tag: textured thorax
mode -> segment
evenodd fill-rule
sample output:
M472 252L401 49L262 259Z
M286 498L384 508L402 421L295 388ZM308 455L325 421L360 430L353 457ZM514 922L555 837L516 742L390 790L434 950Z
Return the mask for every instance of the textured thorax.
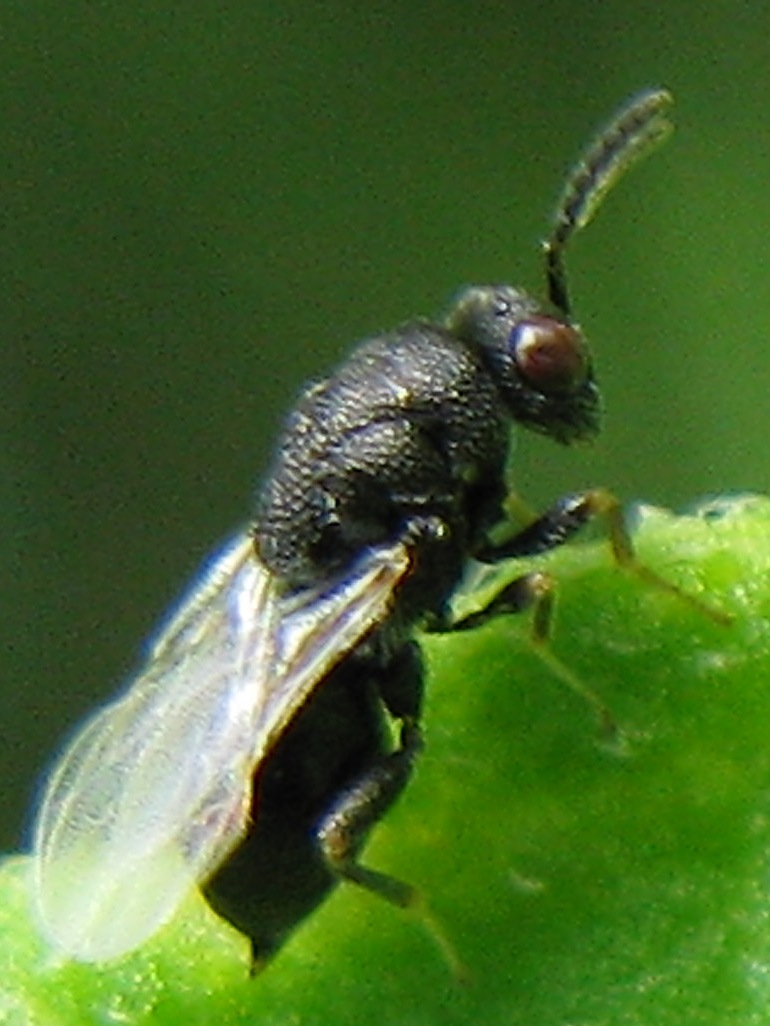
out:
M464 541L499 515L500 481L509 438L508 418L494 382L471 348L438 326L418 322L362 343L333 375L305 389L288 420L259 504L256 531L261 556L276 573L295 584L314 577L326 566L331 571L343 566L365 544L376 544L395 536L407 515L436 513L449 521ZM488 489L492 495L490 503L483 498Z

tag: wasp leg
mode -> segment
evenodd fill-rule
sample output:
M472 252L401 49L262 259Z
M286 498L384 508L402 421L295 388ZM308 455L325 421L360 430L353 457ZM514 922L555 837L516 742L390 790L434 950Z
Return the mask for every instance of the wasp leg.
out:
M606 516L608 524L608 533L615 558L624 565L633 560L633 550L629 535L622 516L622 508L618 500L608 492L597 489L562 498L530 524L499 544L489 542L474 552L473 557L484 563L496 563L507 559L528 557L544 553L558 547L568 541L589 522L599 516Z
M316 837L326 863L336 876L365 888L396 906L414 913L435 941L455 977L459 980L466 979L466 971L452 944L419 891L411 885L392 876L363 866L357 859L368 833L400 795L410 778L415 761L423 746L421 729L411 717L402 720L400 748L371 765L370 769L340 794L317 828Z
M596 716L602 738L608 743L615 745L619 739L619 731L611 712L594 691L560 659L554 654L550 647L555 599L556 583L550 575L537 570L521 576L508 583L482 608L456 620L432 628L432 632L457 632L475 629L500 616L517 614L531 610L532 614L531 641L539 657L556 677L588 703Z
M553 578L545 572L534 571L525 574L508 583L482 608L458 619L452 619L447 611L426 623L424 629L430 633L450 633L475 629L498 617L532 611L532 642L539 656L556 676L588 703L596 715L602 736L614 743L618 737L618 730L611 713L596 693L575 674L550 650L556 587ZM474 552L474 558L486 563L496 563L508 559L532 556L549 551L565 543L593 518L603 513L611 517L610 533L616 558L625 565L634 555L623 520L620 504L608 493L596 490L563 498L525 528L499 544L487 543Z
M565 543L589 521L603 510L605 493L597 491L564 497L538 518L509 538L497 544L488 542L473 552L474 558L484 563L494 564L509 559L529 557L547 552ZM539 645L546 644L550 636L554 602L555 581L547 574L537 570L523 575L506 584L483 608L456 620L446 614L435 618L424 627L429 633L444 633L474 629L501 615L516 614L533 609L533 641ZM623 532L620 542L616 542L613 527L610 532L617 560L624 563L633 558L633 550L621 517L617 518ZM622 551L624 558L617 554Z
M599 695L553 653L550 647L554 612L556 584L549 574L534 570L517 578L507 584L482 608L456 620L447 619L431 624L427 630L436 633L456 632L475 629L500 616L532 611L532 643L541 659L553 674L589 705L597 719L601 736L612 745L618 744L620 734L615 719ZM632 569L651 583L658 584L658 576L637 562L619 500L606 490L597 489L564 497L524 528L498 544L489 542L474 552L474 559L493 564L508 559L529 557L545 553L564 544L589 522L600 515L606 517L610 542L617 564ZM660 578L660 584L665 590L679 593L679 589Z
M495 563L510 558L521 558L541 554L562 545L590 521L599 517L604 519L613 556L619 566L630 572L647 585L677 597L716 622L727 625L733 621L730 616L700 600L639 561L625 520L621 502L615 495L604 489L595 489L563 498L525 528L499 544L488 543L473 554L475 558L484 563Z
M419 722L423 691L424 671L422 651L413 640L394 653L378 674L377 688L380 699L391 717L401 724L399 746L392 752L375 757L365 769L336 795L316 830L316 838L326 863L335 875L360 885L380 895L395 905L407 907L415 903L416 893L412 887L386 875L363 867L358 861L358 855L369 832L395 802L409 781L416 759L422 748L422 736Z
M422 747L421 731L416 723L407 721L402 725L400 748L379 760L339 795L317 828L316 836L325 860L335 875L355 883L379 895L395 905L406 908L416 904L418 894L413 887L386 874L366 868L358 862L358 854L368 833L400 795L410 778L416 758Z

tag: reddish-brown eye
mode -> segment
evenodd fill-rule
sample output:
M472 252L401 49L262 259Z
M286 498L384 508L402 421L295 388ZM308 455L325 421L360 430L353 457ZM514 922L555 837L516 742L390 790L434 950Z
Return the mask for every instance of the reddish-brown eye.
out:
M536 315L518 323L511 334L511 348L519 372L531 385L545 392L568 390L583 382L588 372L588 358L587 349L580 332L573 327L549 317Z

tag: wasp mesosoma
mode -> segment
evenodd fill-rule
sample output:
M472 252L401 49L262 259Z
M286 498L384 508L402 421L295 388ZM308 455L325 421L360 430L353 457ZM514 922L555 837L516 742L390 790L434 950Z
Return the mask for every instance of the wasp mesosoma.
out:
M590 438L599 430L600 398L586 341L571 317L562 253L571 236L588 222L603 196L630 164L667 133L670 95L660 89L635 97L596 138L568 177L545 250L548 302L543 304L511 285L467 287L442 323L417 321L365 341L327 378L306 388L289 416L260 496L253 526L214 558L158 636L127 692L88 721L57 763L47 785L36 825L36 898L44 930L53 945L77 960L107 961L134 949L168 919L190 888L200 885L213 908L250 939L255 965L264 964L341 879L355 882L402 906L414 900L411 887L359 862L365 838L406 786L421 746L422 659L415 630L457 631L538 603L530 575L513 580L480 612L453 622L450 601L470 560L491 563L541 552L561 544L597 512L599 491L569 496L501 544L490 541L490 530L504 520L505 471L512 428L518 423L565 444Z

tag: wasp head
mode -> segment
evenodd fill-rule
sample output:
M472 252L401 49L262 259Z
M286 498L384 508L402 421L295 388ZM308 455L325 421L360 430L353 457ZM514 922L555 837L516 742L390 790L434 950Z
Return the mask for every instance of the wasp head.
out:
M584 336L576 325L546 312L525 293L509 286L472 286L462 292L448 318L447 326L452 333L477 352L492 375L514 420L531 429L565 443L594 438L600 425L600 393L593 376L590 354Z

